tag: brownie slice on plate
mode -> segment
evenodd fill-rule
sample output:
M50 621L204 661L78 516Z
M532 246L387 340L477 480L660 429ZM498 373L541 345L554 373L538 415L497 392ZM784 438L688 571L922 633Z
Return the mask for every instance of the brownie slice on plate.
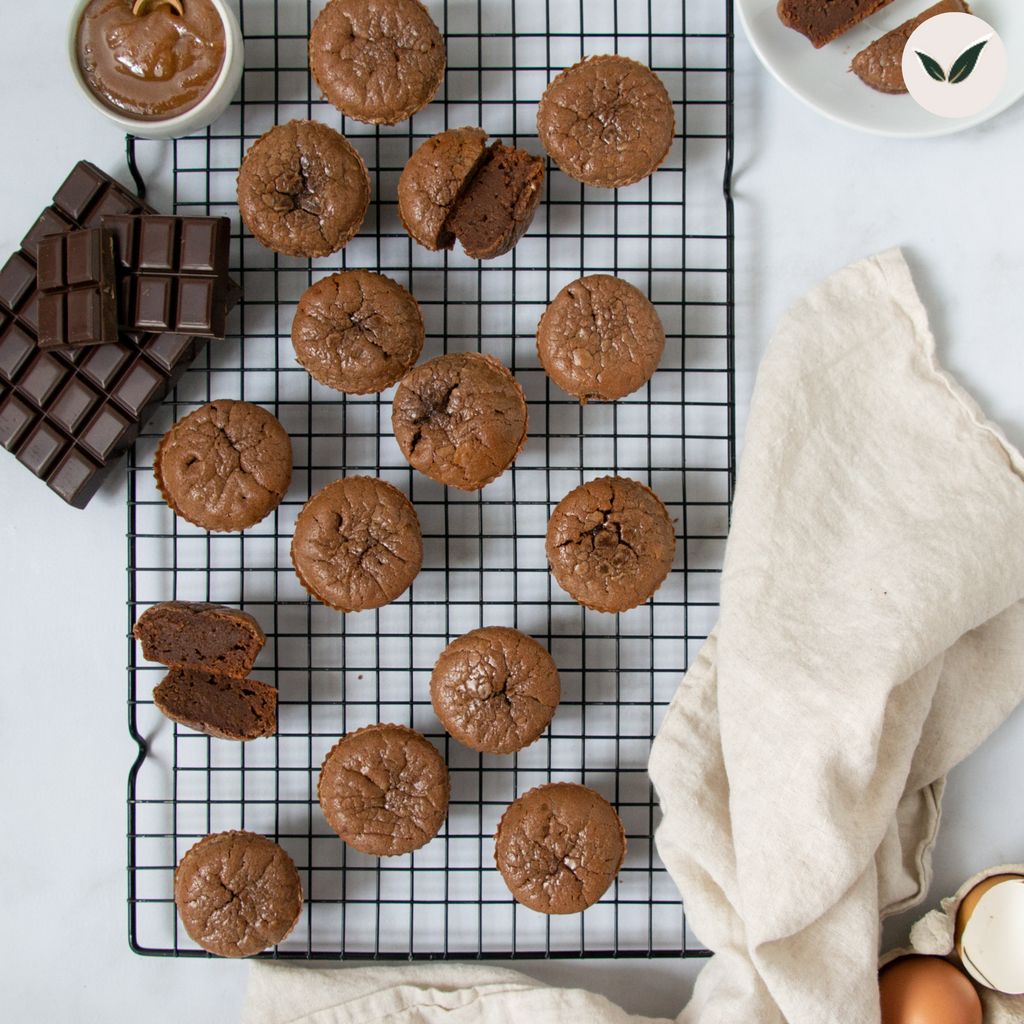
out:
M804 34L816 48L820 48L885 6L893 0L779 0L777 7L778 16L784 24Z

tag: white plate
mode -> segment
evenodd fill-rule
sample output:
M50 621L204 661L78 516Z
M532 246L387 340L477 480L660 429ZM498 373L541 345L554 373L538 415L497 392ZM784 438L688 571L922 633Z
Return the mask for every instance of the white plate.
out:
M1024 95L1024 0L968 0L971 13L992 25L1007 48L1008 76L1001 92L989 107L976 114L965 118L944 118L924 110L909 94L886 95L868 87L848 69L853 56L876 39L933 4L937 0L897 0L820 49L815 49L806 37L782 24L776 13L776 0L736 0L739 16L752 47L769 71L790 91L809 106L833 120L868 133L898 137L927 137L953 133L983 122L1003 110Z

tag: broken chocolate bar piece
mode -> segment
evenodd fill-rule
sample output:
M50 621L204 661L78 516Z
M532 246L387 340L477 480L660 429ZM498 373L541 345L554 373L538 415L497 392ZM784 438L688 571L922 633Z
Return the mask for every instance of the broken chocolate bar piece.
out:
M916 16L908 20L873 42L853 58L850 69L866 84L880 92L899 95L908 91L902 74L902 56L910 36L923 22L937 15L947 13L971 13L968 5L962 0L942 0Z
M863 20L889 4L893 0L778 0L777 15L784 24L805 35L817 49L822 47Z
M117 342L117 299L113 236L102 228L86 228L43 237L37 245L36 281L39 294L37 305L38 344L40 349Z
M118 270L119 324L124 330L182 333L211 338L223 338L232 289L228 271L231 220L224 217L113 216L104 218L103 225L115 234Z
M84 161L77 164L22 241L21 247L0 269L0 444L69 504L83 509L204 345L205 338L165 333L122 334L113 343L42 350L38 344L39 306L36 259L39 242L46 237L88 227L99 228L105 215L155 213L149 206L96 167Z

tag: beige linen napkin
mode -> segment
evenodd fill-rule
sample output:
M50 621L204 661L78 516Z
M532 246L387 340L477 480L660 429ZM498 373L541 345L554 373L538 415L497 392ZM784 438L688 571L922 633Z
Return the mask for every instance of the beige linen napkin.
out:
M878 1024L876 969L881 916L911 907L927 890L944 774L992 732L1024 694L1024 460L938 363L926 316L900 252L892 250L854 264L818 285L786 313L763 358L753 396L723 572L719 623L680 685L654 746L649 767L664 813L656 838L662 858L681 891L692 928L716 954L703 969L679 1024ZM588 992L548 988L512 972L457 964L300 973L255 962L243 1024L414 1021L621 1022L638 1020Z

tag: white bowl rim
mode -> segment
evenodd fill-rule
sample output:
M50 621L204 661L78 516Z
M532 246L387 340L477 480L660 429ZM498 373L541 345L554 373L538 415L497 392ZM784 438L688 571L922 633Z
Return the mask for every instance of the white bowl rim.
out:
M93 108L123 129L128 134L139 135L147 130L159 130L162 137L171 138L173 129L182 127L181 136L203 128L212 121L202 122L204 112L219 99L231 73L236 42L241 43L241 31L234 13L224 0L208 0L217 9L225 29L225 52L220 72L207 93L196 105L181 113L169 118L136 119L120 113L102 103L85 81L78 61L77 46L78 31L84 11L93 0L76 0L70 15L66 37L67 58L74 81Z

